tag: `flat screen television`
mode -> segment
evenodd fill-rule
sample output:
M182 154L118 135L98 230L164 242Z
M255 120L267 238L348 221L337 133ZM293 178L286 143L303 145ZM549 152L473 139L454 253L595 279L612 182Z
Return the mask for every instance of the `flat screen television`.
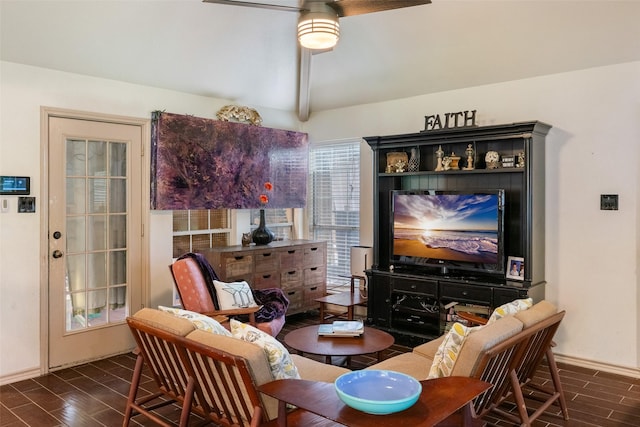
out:
M392 191L391 262L394 267L425 267L438 268L441 274L454 273L458 270L504 275L504 190L470 191L447 191L422 190L418 191Z

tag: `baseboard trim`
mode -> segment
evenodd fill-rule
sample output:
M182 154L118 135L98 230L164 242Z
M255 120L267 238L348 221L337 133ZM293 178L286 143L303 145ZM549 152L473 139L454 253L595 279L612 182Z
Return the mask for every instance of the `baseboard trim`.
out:
M23 380L34 378L41 376L41 369L37 368L27 370L0 377L0 385L4 385Z
M640 368L625 367L581 358L556 354L554 354L556 362L562 363L610 373L621 375L634 378L640 378Z

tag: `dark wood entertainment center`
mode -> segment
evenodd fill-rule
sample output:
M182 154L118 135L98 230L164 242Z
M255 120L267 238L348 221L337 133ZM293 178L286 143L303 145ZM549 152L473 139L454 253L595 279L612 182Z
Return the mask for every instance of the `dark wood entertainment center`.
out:
M364 138L373 150L374 166L373 196L374 220L374 253L373 266L367 273L369 279L367 321L398 336L406 336L427 340L444 333L447 318L445 307L454 302L492 309L504 303L520 298L532 297L535 302L544 298L545 288L544 272L545 222L545 138L551 126L537 121L500 125L465 127L398 135L369 137ZM507 280L505 273L470 272L431 268L395 266L391 257L392 235L391 197L394 190L478 191L503 189L505 198L503 231L504 263L509 256L524 258L524 280ZM388 169L387 153L405 153L410 157L412 149L414 153L419 152L419 166L417 171L398 172ZM491 168L484 162L487 151L497 151L502 159L524 153L519 166ZM459 169L436 171L438 147L448 156L460 156ZM473 170L463 170L466 165L465 152L470 144L474 151Z

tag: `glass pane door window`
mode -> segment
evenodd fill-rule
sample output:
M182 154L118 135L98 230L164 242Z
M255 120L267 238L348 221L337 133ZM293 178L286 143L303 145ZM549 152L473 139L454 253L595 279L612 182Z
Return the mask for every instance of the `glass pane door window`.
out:
M127 144L122 142L78 139L67 139L66 145L66 255L65 296L66 328L68 332L103 326L112 323L122 323L129 313L127 301L127 173Z

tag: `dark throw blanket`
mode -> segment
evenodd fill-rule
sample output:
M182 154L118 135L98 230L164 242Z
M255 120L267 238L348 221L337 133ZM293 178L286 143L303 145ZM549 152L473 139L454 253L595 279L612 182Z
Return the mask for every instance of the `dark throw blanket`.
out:
M286 313L289 303L289 301L283 291L279 288L267 288L269 289L255 290L251 289L257 304L263 307L255 313L256 322L267 322L280 317Z
M289 301L283 291L279 288L269 288L260 290L252 289L253 296L257 304L262 306L255 314L255 318L257 322L268 322L282 316L286 313L289 303ZM219 306L213 281L219 279L213 268L205 257L199 253L186 253L177 259L192 258L195 260L204 276L210 294L213 300L214 305L219 311Z
M198 253L186 253L178 258L178 260L186 258L193 258L197 263L205 279L208 289L213 301L214 307L219 311L219 306L213 281L219 279L213 268L208 261L202 254Z

